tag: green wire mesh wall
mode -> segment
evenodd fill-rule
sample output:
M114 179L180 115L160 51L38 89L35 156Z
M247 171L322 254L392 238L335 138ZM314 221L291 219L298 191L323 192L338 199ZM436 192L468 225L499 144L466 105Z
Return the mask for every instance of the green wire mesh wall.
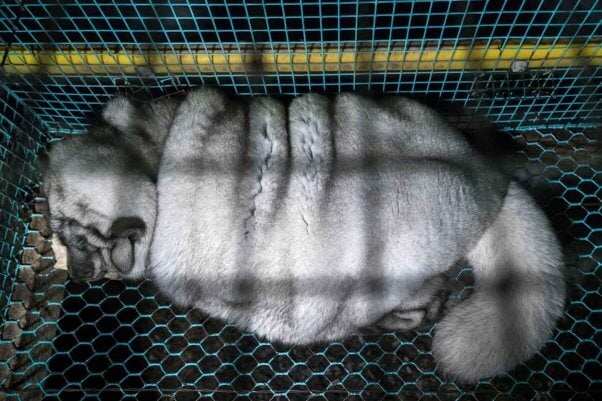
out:
M28 355L32 348L22 351L21 355L17 357L17 349L21 349L35 337L33 332L26 328L27 321L16 322L20 318L13 313L28 308L33 309L33 304L24 298L20 298L23 274L32 267L23 265L21 256L27 248L26 237L36 229L35 223L31 224L32 220L32 208L39 181L39 176L36 165L37 153L48 143L47 127L13 94L3 86L0 86L0 264L0 335L0 395L9 386L13 371L33 367L33 361ZM40 324L36 327L43 331L45 326L53 326L56 322L39 322L44 312L40 309L28 314L27 318L36 319ZM36 263L40 273L36 280L44 280L49 272L42 268L52 266L54 260L49 259ZM45 297L49 286L39 286L41 299Z
M0 399L21 400L196 400L204 396L218 399L291 400L418 399L596 399L602 392L601 339L602 181L600 129L602 123L600 51L602 7L599 1L303 1L140 1L136 0L24 1L8 0L0 6L0 37L4 43L0 92L0 230L1 274ZM48 233L33 205L44 200L35 195L39 177L35 164L37 152L59 134L83 132L100 105L120 90L142 98L173 93L200 84L217 84L231 93L293 95L310 91L335 92L346 90L413 95L449 113L453 123L463 128L480 128L486 119L504 132L478 131L482 143L503 139L514 144L515 175L544 207L564 245L571 284L567 310L552 338L535 357L507 374L469 387L441 378L430 352L432 325L414 332L361 336L319 346L288 347L273 344L194 311L174 307L148 282L102 281L77 285L52 268L52 253L46 253L45 262L23 258L33 250L29 237ZM288 69L279 62L219 63L216 55L279 55L288 63L298 51L316 53L318 62L304 60ZM471 270L459 267L449 274L450 304L468 295L471 289ZM517 57L532 48L527 67L512 71L513 55L488 59L489 50L513 48ZM476 61L439 60L444 52L460 53L477 45L488 50ZM209 56L207 65L182 64L186 54ZM402 55L395 66L392 57L374 61L382 54ZM542 60L538 58L543 48L550 50ZM335 54L334 63L324 56ZM417 64L408 54L418 55Z
M83 131L91 113L118 90L155 95L202 84L215 84L237 94L296 94L314 90L334 92L345 90L400 93L409 93L447 108L451 104L486 115L491 121L508 128L600 124L600 88L602 56L601 32L602 8L598 0L522 1L446 1L269 0L207 1L37 0L29 1L7 0L0 8L0 34L7 50L3 62L7 84L56 132ZM219 57L232 54L265 55L259 60L238 64ZM190 55L207 57L210 61L203 68L185 58ZM527 61L526 70L507 68L513 60ZM296 57L312 51L317 62ZM272 63L271 58L284 59Z
M0 252L2 263L2 271L0 271L0 309L5 310L12 292L13 279L17 277L18 267L17 253L23 248L23 236L27 229L27 220L29 216L29 209L28 205L32 200L34 191L39 181L35 163L37 154L49 138L44 125L36 116L24 109L20 101L3 87L0 87L0 206L1 213L0 228Z

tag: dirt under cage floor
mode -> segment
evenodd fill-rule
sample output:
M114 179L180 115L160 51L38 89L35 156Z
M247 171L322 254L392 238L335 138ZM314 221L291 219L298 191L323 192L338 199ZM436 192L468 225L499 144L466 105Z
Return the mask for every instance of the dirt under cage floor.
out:
M55 335L45 341L47 353L37 357L24 346L20 353L30 353L29 364L41 367L33 381L26 375L32 368L23 366L18 385L4 395L8 399L26 394L28 399L67 400L99 399L106 400L196 400L208 395L218 400L246 399L259 400L285 399L348 400L412 399L561 400L595 400L602 395L601 337L602 333L600 283L602 252L602 174L599 130L503 132L520 150L513 155L517 168L513 174L534 196L549 216L564 246L571 285L566 311L552 339L531 359L507 374L468 387L442 378L430 353L433 327L424 327L418 331L352 337L343 341L322 345L289 347L270 343L192 310L172 307L166 299L158 294L151 282L130 282L107 280L91 283L65 282L62 302L58 303L56 316L46 317ZM447 303L455 302L469 294L472 277L469 268L457 267L450 275L448 286L452 294Z

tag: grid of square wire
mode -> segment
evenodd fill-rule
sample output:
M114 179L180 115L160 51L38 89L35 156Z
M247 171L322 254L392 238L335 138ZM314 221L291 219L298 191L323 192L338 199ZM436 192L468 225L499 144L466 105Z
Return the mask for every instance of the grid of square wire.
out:
M4 40L6 49L51 50L55 56L72 57L73 52L97 58L93 75L64 65L50 74L21 60L29 72L4 76L8 84L55 132L82 132L96 109L117 91L126 90L144 96L175 92L187 87L205 84L219 85L232 93L254 95L270 94L293 95L309 91L338 92L346 90L411 94L445 110L451 104L462 107L469 112L482 114L505 129L564 126L592 126L602 122L600 110L602 94L598 83L602 80L600 65L602 6L598 0L541 2L507 1L289 1L149 1L94 0L62 1L39 0L23 2L8 0L0 9L0 35ZM299 52L306 53L311 50L320 55L334 53L335 60L302 72L280 67L259 73L251 68L238 70L226 63L222 68L214 62L206 70L182 60L182 55L204 55L215 61L215 55L259 51L267 56L291 58ZM508 74L508 62L512 61L513 53L490 61L486 69L480 69L481 62L464 61L465 68L453 69L443 54L478 45L491 49L503 48L511 43L519 49L528 45L560 53L555 58L545 53L546 68L529 71L526 75ZM415 52L422 64L415 68L405 57L396 68L387 56L396 52ZM134 60L107 65L102 60L117 54L143 55L148 65ZM339 55L346 51L367 58L368 67L359 70L357 60L345 64ZM376 48L385 53L384 70L375 69L372 58ZM584 46L593 46L592 52L568 66ZM151 59L158 54L178 56L171 62L161 59L154 65ZM547 90L533 90L533 82L547 86Z
M32 212L30 208L39 180L36 162L38 152L48 140L47 128L5 85L0 85L0 311L0 394L2 394L15 364L13 338L7 324L10 319L8 311L17 284L21 266L21 253L25 247L25 239L29 229L29 223Z
M32 194L39 182L39 176L35 162L38 152L48 138L44 124L24 106L22 102L7 88L0 86L0 258L2 265L0 272L0 309L4 311L8 303L19 268L19 252L23 249L24 235L27 230L26 221L30 214L28 206L32 199Z

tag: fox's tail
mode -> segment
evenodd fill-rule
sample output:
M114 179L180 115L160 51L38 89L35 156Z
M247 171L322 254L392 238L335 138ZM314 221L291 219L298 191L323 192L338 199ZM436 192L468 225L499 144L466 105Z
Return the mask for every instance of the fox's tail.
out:
M452 309L438 325L434 340L434 354L444 372L451 377L466 382L473 382L481 378L492 376L510 369L535 353L551 335L554 327L563 310L565 295L565 284L560 246L545 215L525 191L514 181L510 187L499 215L466 258L473 267L475 278L475 291L468 299Z

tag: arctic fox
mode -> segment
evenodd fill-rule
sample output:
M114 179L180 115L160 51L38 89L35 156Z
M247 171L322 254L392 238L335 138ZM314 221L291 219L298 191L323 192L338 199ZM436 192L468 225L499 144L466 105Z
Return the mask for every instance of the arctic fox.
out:
M164 142L167 136L179 102L178 98L165 98L146 103L137 102L125 97L117 97L106 105L100 119L90 127L88 134L80 136L69 136L54 144L47 154L42 154L40 158L44 190L48 198L50 210L50 225L67 249L68 267L71 278L90 280L101 278L109 271L117 271L129 278L142 277L147 270L149 252L156 215L156 180Z
M414 327L441 283L436 278L461 260L473 265L476 283L473 295L449 311L437 325L433 352L443 371L451 377L468 382L505 372L537 351L550 336L563 307L565 291L561 248L543 212L519 185L488 164L441 116L418 102L402 97L369 98L345 93L333 98L312 94L295 98L289 106L270 98L230 99L216 89L203 88L190 92L177 107L164 145L158 172L156 203L141 200L136 184L122 186L125 196L115 197L128 216L107 213L116 221L123 216L121 233L144 227L143 233L153 233L148 274L165 294L180 304L194 307L272 340L293 344L306 344L343 338L373 324L392 330ZM124 276L139 277L142 271L135 257L117 257ZM111 224L96 225L88 218L86 225L111 242ZM80 190L88 198L88 210L94 210L103 191ZM128 108L108 105L114 121L127 120ZM79 175L82 182L90 170L73 171L65 157L61 174ZM70 215L64 206L64 215L78 221L82 214ZM141 244L133 239L134 249Z

